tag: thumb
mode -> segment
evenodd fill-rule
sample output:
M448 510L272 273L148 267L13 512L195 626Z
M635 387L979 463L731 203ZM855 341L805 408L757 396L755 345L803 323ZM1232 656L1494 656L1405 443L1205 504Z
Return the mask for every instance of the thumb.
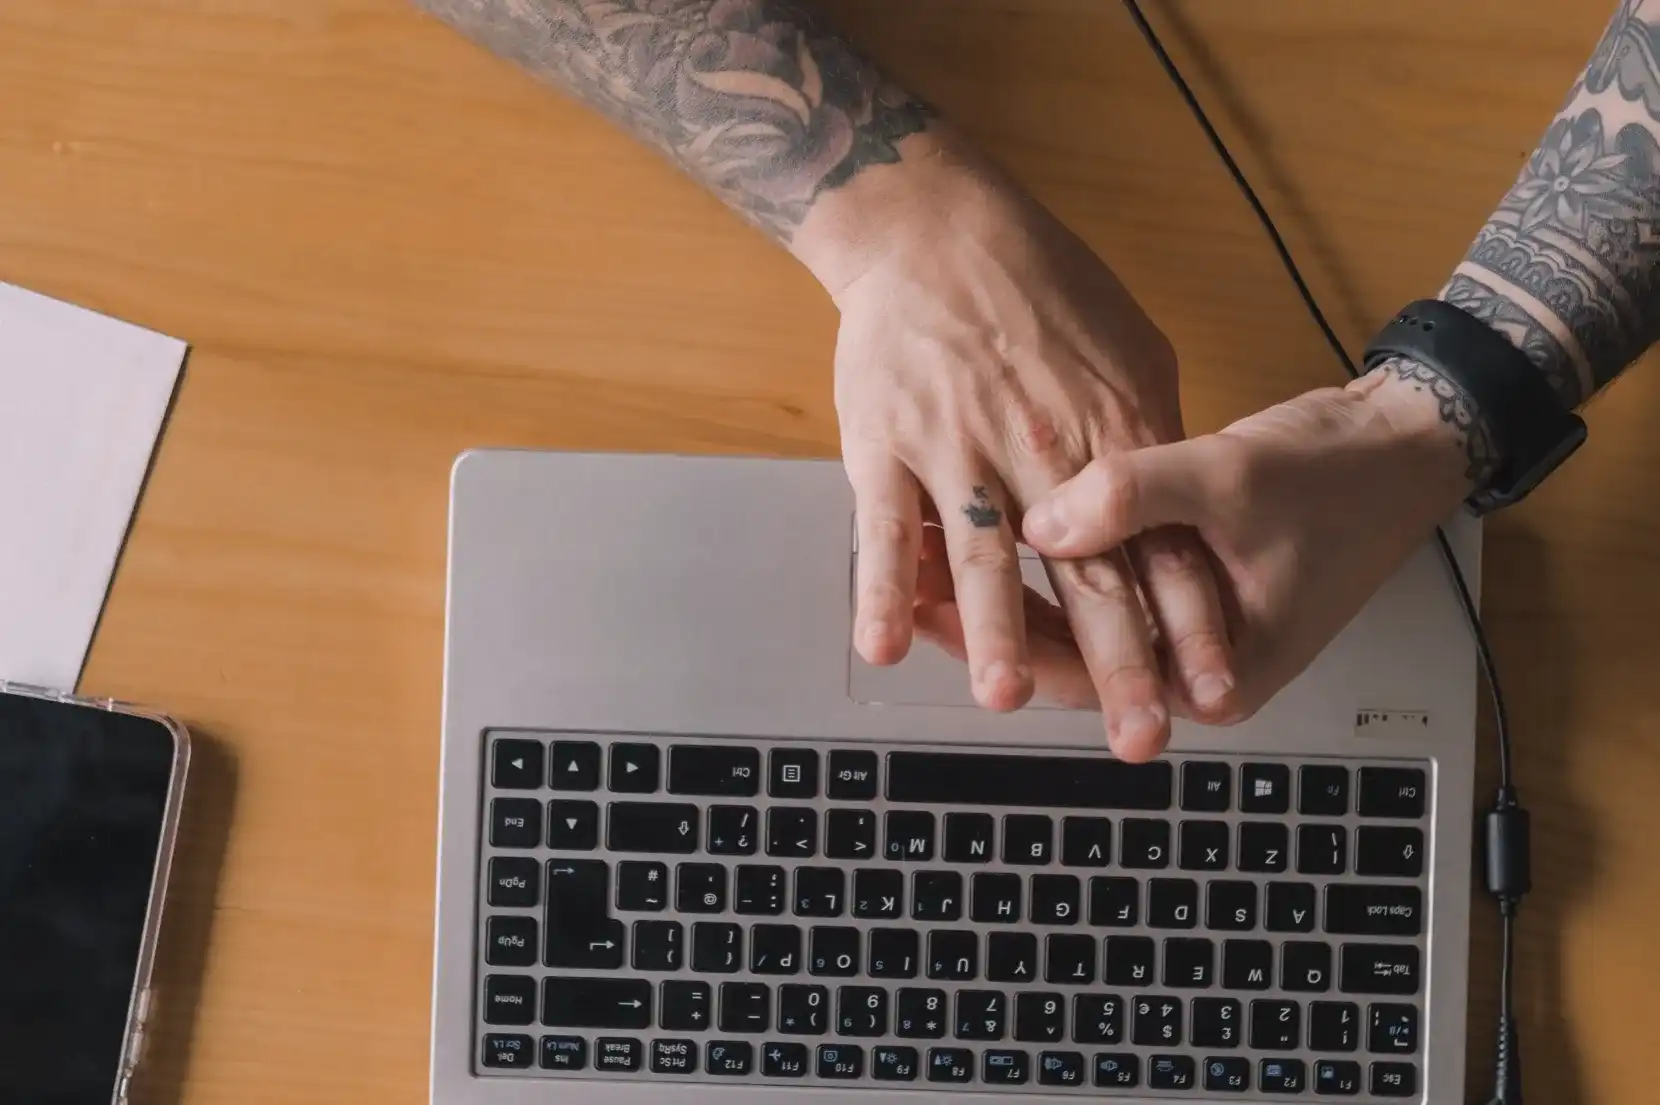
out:
M1035 502L1022 519L1022 537L1038 553L1061 558L1092 556L1114 549L1141 532L1163 526L1197 523L1205 497L1206 455L1201 438L1110 454L1094 461L1079 474Z

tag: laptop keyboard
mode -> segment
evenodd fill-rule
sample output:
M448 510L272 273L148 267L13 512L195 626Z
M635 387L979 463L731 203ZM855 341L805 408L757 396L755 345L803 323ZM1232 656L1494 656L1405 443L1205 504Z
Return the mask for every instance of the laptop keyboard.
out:
M855 747L829 742L497 734L485 742L476 1052L479 1074L505 1077L800 1084L880 1090L957 1088L1099 1095L1419 1097L1423 1020L1428 772L1425 764L1192 755L1132 766L1101 754L936 745Z

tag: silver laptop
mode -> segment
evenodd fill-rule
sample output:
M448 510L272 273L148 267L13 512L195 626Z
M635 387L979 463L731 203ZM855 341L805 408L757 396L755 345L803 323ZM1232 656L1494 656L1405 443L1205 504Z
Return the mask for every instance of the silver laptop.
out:
M1126 765L1107 754L1096 715L1038 707L999 716L973 706L962 669L920 644L900 667L873 671L851 649L852 501L839 464L815 461L479 452L462 457L453 474L432 1048L432 1100L443 1105L728 1105L732 1102L944 1104L965 1092L1012 1103L1100 1097L1124 1101L1338 1099L1451 1103L1463 1098L1476 678L1474 651L1442 565L1427 546L1302 677L1249 723L1220 731L1178 725L1170 753L1152 765ZM1473 582L1480 531L1462 522L1450 533Z

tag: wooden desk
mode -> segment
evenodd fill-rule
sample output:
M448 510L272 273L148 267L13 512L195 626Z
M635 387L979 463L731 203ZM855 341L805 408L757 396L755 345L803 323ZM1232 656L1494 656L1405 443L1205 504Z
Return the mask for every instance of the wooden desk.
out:
M159 703L187 717L203 740L164 958L146 1104L425 1102L447 475L452 456L473 444L826 454L836 445L829 382L833 310L794 264L628 140L394 0L11 0L0 9L0 276L188 338L195 351L85 679L86 688ZM1486 609L1513 706L1522 784L1536 812L1537 890L1522 927L1520 1004L1531 1100L1558 1105L1651 1099L1660 875L1652 860L1660 823L1660 438L1650 431L1660 374L1639 368L1591 413L1594 444L1532 501L1490 528ZM1390 308L1437 287L1516 170L1589 54L1612 2L1395 0L1385 4L1152 0L1151 5L1355 348ZM1191 426L1200 431L1338 375L1245 208L1120 11L1110 0L860 0L837 5L873 51L951 111L1100 248L1179 343ZM1490 1054L1491 912L1477 906L1476 1082Z

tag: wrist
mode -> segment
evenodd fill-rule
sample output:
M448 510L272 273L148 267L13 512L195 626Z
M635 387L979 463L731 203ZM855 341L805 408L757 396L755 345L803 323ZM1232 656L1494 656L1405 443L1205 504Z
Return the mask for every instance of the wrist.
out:
M1427 493L1449 510L1485 484L1496 470L1498 459L1492 436L1472 399L1454 382L1422 364L1403 357L1387 359L1347 387L1374 416L1378 432L1397 456L1416 464Z

